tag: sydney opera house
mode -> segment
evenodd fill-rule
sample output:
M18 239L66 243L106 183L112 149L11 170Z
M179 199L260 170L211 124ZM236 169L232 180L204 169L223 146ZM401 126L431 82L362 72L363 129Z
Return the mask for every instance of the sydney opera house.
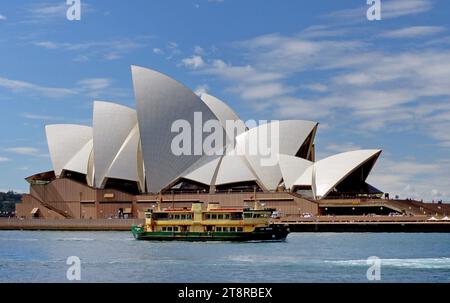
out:
M365 182L382 150L361 150L342 153L320 160L315 159L315 136L319 126L317 122L298 120L273 121L250 128L245 126L231 130L226 126L229 121L240 121L238 115L224 102L208 94L198 95L177 81L159 72L133 65L132 74L136 103L136 109L110 102L94 101L92 126L65 124L46 126L47 140L52 163L52 170L31 176L26 179L30 184L30 192L17 207L17 216L51 218L112 218L122 215L128 217L139 218L160 199L165 206L188 207L193 201L216 202L227 207L241 207L257 201L268 207L276 208L283 216L324 213L328 201L351 199L381 198L382 192ZM185 121L190 125L195 125L195 113L201 113L202 121L217 121L224 143L217 145L214 153L203 151L190 154L178 154L173 152L173 141L176 134L173 130L173 121ZM273 125L277 131L269 135L277 143L275 162L264 166L263 155L247 152L249 146L257 146L263 138L260 130ZM204 141L209 133L203 132L200 136Z

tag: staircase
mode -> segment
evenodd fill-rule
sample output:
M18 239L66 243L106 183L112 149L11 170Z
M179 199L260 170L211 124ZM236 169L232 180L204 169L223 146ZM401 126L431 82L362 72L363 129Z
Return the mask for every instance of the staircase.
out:
M34 196L30 194L27 194L23 196L28 196L32 198L32 199L36 201L44 207L48 209L57 213L67 219L69 219L73 218L72 216L62 210L55 207L49 203L45 202Z
M440 204L424 203L419 201L411 200L389 200L389 202L398 204L399 206L403 206L404 210L409 210L410 206L414 214L421 215L428 215L434 216L435 215L441 216L450 215L450 204Z

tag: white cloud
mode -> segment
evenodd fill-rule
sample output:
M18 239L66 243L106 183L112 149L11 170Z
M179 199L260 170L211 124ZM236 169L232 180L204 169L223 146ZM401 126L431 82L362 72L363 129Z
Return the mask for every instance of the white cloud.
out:
M56 49L61 47L61 45L55 42L49 41L38 41L33 43L35 44L33 45L49 49Z
M32 147L15 147L13 148L6 148L5 151L16 154L23 155L27 155L38 156L40 152L40 150L36 148Z
M89 57L85 55L78 55L72 60L75 62L85 62L89 61Z
M5 16L6 15L0 14L0 21L8 20L7 19L7 17Z
M232 86L227 88L227 90L240 95L243 99L252 100L260 100L283 95L296 90L293 87L284 85L284 84L277 81L283 77L281 74L272 72L262 72L249 65L245 66L232 66L219 59L214 59L206 63L200 55L193 55L192 57L183 59L182 62L183 66L188 67L196 71L196 73L204 75L212 75L217 76L234 84Z
M194 49L194 53L195 55L199 55L201 56L205 54L205 52L203 48L199 46L195 46Z
M392 0L388 1L383 1L382 6L382 18L394 18L408 15L412 15L427 12L433 8L433 2L430 0Z
M122 56L118 53L113 53L115 52L111 53L105 54L104 59L110 61L120 59Z
M67 6L65 2L61 2L57 3L43 3L35 4L31 6L29 6L27 10L29 13L37 18L44 18L42 19L48 18L63 17L65 18L68 6Z
M168 54L166 57L167 60L170 60L175 57L181 54L178 43L174 42L175 41L171 41L167 44L165 53L169 53Z
M390 38L415 38L421 36L433 35L434 34L445 31L445 27L437 26L414 26L412 27L408 27L396 30L389 31L384 33L380 35L381 37Z
M124 89L116 88L112 87L113 80L108 78L87 78L77 81L76 89L79 94L88 96L92 98L99 98L99 97L103 98L107 96L116 98L120 98L128 94Z
M340 29L335 27L331 27L323 25L315 25L307 28L300 32L299 37L311 39L312 38L320 38L329 37L327 38L333 37L342 36L348 33L348 31L344 29Z
M76 94L76 92L74 89L62 88L47 87L24 81L16 80L5 78L0 77L0 87L6 88L11 90L15 92L34 93L38 93L48 97L54 98L58 98L65 97Z
M164 54L164 51L159 48L153 48L153 50L152 50L154 54L159 54L157 55Z
M294 88L286 86L281 83L277 82L266 82L266 83L246 85L244 86L239 86L232 88L227 89L232 92L238 93L243 99L251 100L268 99L275 97L282 96L291 93L294 89Z
M432 197L437 199L441 198L445 198L448 194L445 192L441 192L440 190L436 189L432 189L431 192Z
M78 54L78 59L83 58L76 61L87 61L92 58L101 58L108 61L120 59L126 54L131 52L139 48L145 47L148 43L146 41L148 37L139 37L135 39L118 39L102 41L86 41L74 43L50 41L49 40L43 41L33 41L32 45L50 50L61 50L69 52L73 52Z
M345 142L347 143L342 143L338 144L334 143L326 145L326 150L331 151L335 153L340 153L357 150L362 149L362 147L353 143L349 142Z
M305 84L301 87L312 91L321 92L326 92L328 91L328 87L326 85L319 83L313 83L309 84Z
M284 77L281 73L273 72L267 71L269 72L262 71L250 65L240 66L235 66L228 64L223 61L219 59L214 59L212 63L205 66L203 70L200 71L201 74L212 75L218 76L225 80L241 83L243 82L248 83L255 83L268 82L278 80Z
M279 117L285 119L310 119L315 120L324 119L330 116L332 111L332 107L328 105L326 101L324 100L311 101L311 100L287 96L284 96L273 99L271 103L267 104L265 108L273 108L273 111L276 117Z
M22 23L43 23L56 21L60 21L64 22L67 21L66 15L68 7L69 7L66 3L66 1L61 1L57 3L50 3L46 2L40 3L36 3L25 7L25 15L26 17ZM81 1L81 12L82 16L95 11L92 5L88 4L84 1Z
M178 44L176 42L172 41L170 41L167 46L169 49L178 49Z
M23 113L20 115L24 118L32 120L55 120L53 121L59 120L65 120L65 118L61 117L46 115L37 114L29 113Z
M199 96L200 96L205 93L207 93L207 92L209 89L208 85L204 84L202 85L200 85L195 88L194 92Z
M10 161L10 159L6 157L1 157L0 155L0 162L6 162Z
M248 68L255 78L271 73L277 76L280 87L284 79L296 74L303 74L307 77L306 71L328 71L332 75L323 79L321 85L299 84L299 88L305 88L322 94L318 96L298 97L292 95L292 91L276 97L271 102L257 107L267 109L272 104L273 112L284 118L317 118L326 117L330 121L334 115L339 116L343 113L362 129L374 131L386 128L390 130L416 126L418 115L413 109L425 99L434 106L448 101L441 97L450 97L450 87L446 81L450 76L450 52L444 50L423 48L414 50L384 52L371 49L371 44L362 41L306 40L300 36L283 36L276 33L255 38L236 44L246 51L246 56L253 59L252 66ZM245 91L244 87L252 88L245 79L250 77L225 77L231 65L223 63L202 71L228 79L232 84L232 91L239 92ZM450 136L442 134L444 127L449 125L449 121L430 122L426 127L418 127L435 138L449 142ZM431 129L430 125L437 125Z
M197 69L203 67L205 63L204 62L201 56L197 55L194 55L194 56L187 58L182 59L182 64L187 67L194 69Z
M424 163L414 159L408 160L396 160L389 158L382 158L375 166L373 172L369 175L368 182L381 189L386 192L389 192L391 197L397 195L401 198L410 198L428 201L442 199L450 201L450 192L448 192L448 177L447 173L450 168L450 163L438 160L430 163Z
M24 81L5 78L0 78L0 88L5 88L11 90L12 92L27 95L38 96L36 95L57 99L63 99L68 97L77 95L88 96L93 98L102 97L114 97L119 98L127 95L127 93L124 89L111 87L113 80L108 78L87 78L76 81L74 87L70 88L60 88L48 87Z
M112 80L107 78L86 78L88 79L83 79L78 81L77 83L78 83L82 90L92 91L103 90L110 87L112 83Z
M246 50L251 56L255 62L254 67L263 70L271 70L284 73L298 72L313 68L320 68L324 69L329 68L339 63L341 57L347 58L349 53L360 53L367 47L367 43L361 41L340 39L338 40L319 40L305 39L304 37L295 35L291 36L285 36L278 34L269 34L260 36L236 43L237 46Z
M427 12L433 8L433 2L430 0L381 0L381 15L382 19L390 19L395 18ZM352 22L367 21L366 17L366 13L369 6L368 5L355 8L339 10L326 15L326 17L330 17Z

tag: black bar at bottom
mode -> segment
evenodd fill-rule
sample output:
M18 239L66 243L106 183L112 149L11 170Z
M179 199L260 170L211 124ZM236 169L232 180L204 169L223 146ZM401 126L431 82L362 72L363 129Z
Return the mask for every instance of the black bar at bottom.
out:
M403 284L385 283L349 284L297 284L293 283L281 284L238 284L217 284L213 283L197 284L174 284L170 283L162 284L90 284L75 283L71 284L0 284L0 292L5 297L10 296L22 299L29 298L34 300L40 297L47 302L54 299L58 302L75 301L85 302L97 297L103 302L107 300L128 302L139 300L143 302L248 302L304 302L312 300L322 302L326 300L353 302L373 302L377 300L385 302L397 299L402 303L409 299L416 300L422 297L429 300L446 302L450 289L450 284Z

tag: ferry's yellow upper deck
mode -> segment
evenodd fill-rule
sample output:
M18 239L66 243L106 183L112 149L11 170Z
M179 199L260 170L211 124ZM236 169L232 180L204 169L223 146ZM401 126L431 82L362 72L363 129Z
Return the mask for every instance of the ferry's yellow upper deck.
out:
M258 227L263 227L268 226L272 212L272 209L259 209L256 202L254 209L240 207L236 208L226 208L220 207L218 203L209 203L204 211L202 202L192 203L192 208L177 208L159 209L159 206L146 212L146 218L145 227L146 231L174 231L209 232L251 232Z

